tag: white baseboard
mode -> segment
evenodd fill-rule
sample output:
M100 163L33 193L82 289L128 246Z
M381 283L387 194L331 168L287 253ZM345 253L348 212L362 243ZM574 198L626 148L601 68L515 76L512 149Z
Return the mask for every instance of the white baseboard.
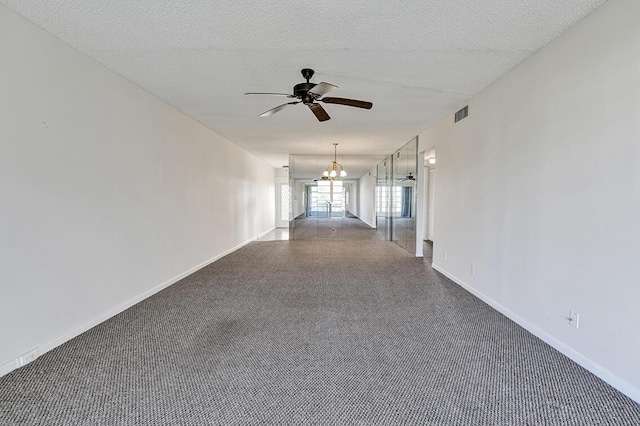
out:
M359 216L352 213L350 214L352 214L360 220L372 228L375 229L377 228L376 225L372 224L365 220L360 217Z
M29 361L32 361L39 356L57 347L125 310L171 285L201 269L257 239L257 236L246 241L213 257L166 281L134 297L85 323L70 330L15 358L15 359L0 365L0 377L4 376L24 364L21 359L23 357L29 357Z
M612 372L591 360L574 349L546 332L479 291L462 280L434 263L431 264L433 268L460 286L504 315L569 358L630 398L636 402L640 403L640 390Z
M369 226L373 229L374 229L378 228L373 224L372 224L367 221L360 218L359 218L360 220Z
M12 371L17 368L17 360L14 360L7 363L0 365L0 377L4 376Z
M251 240L250 241L262 238L270 232L275 230L276 228L277 227L273 227L268 230L261 233L255 238Z

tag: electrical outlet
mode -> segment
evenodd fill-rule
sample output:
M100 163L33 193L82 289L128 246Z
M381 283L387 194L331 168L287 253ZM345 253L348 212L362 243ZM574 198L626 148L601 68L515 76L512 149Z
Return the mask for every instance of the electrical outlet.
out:
M33 350L17 358L16 361L17 367L21 367L35 360L38 356L36 350Z
M448 259L448 254L445 250L444 255L444 260L447 261Z
M476 265L472 263L471 266L471 274L474 275L476 274Z
M568 319L569 321L569 325L577 329L579 328L579 313L576 312L572 310L570 310Z

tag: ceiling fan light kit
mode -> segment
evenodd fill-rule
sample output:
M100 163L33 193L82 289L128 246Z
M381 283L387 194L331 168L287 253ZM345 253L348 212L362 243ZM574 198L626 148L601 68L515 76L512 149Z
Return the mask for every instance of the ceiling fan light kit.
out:
M309 68L305 68L300 71L307 82L296 84L293 88L293 94L278 93L270 92L249 92L244 95L264 95L283 96L299 100L290 102L275 107L261 114L260 117L267 117L289 106L302 103L308 107L320 122L328 121L330 117L324 108L318 102L343 105L365 109L371 109L373 105L371 102L365 101L342 98L330 97L322 97L326 94L339 88L332 84L324 82L318 83L311 83L310 80L314 74L314 70Z

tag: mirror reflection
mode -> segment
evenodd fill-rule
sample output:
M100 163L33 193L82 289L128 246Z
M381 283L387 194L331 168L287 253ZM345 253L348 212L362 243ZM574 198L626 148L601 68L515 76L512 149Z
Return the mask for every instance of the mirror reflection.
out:
M415 211L417 192L416 194L417 160L417 139L414 139L407 144L392 155L393 171L393 177L390 196L391 202L391 209L390 213L392 225L391 239L410 253L415 254L416 248L416 215Z
M391 239L390 213L391 207L390 189L392 176L391 171L391 157L388 157L377 165L375 197L376 207L376 224L377 230L382 239L387 240Z
M385 156L362 156L340 155L338 146L337 154L329 155L291 155L289 163L292 206L290 229L290 239L378 239L376 231L374 198L373 194L375 185L376 165Z
M390 240L412 254L416 255L416 218L418 169L417 164L418 142L416 137L390 156L353 156L337 154L336 144L333 155L290 155L290 176L291 204L290 239L369 239Z

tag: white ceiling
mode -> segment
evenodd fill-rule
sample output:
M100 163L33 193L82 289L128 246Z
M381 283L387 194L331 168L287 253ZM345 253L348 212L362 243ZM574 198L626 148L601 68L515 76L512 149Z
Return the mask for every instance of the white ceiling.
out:
M260 2L253 0L218 1L212 0L46 0L42 1L0 0L0 4L6 5L78 49L191 116L238 145L279 167L287 163L288 154L333 154L332 142L340 142L340 154L390 154L429 126L434 120L464 105L465 101L606 1L600 0L389 0L375 2L359 0L287 0ZM293 85L303 81L300 68L311 67L317 72L311 82L327 81L340 87L329 95L372 101L373 109L365 110L338 105L324 105L332 120L321 123L301 104L263 119L257 115L290 99L266 96L243 96L244 91L291 92Z

